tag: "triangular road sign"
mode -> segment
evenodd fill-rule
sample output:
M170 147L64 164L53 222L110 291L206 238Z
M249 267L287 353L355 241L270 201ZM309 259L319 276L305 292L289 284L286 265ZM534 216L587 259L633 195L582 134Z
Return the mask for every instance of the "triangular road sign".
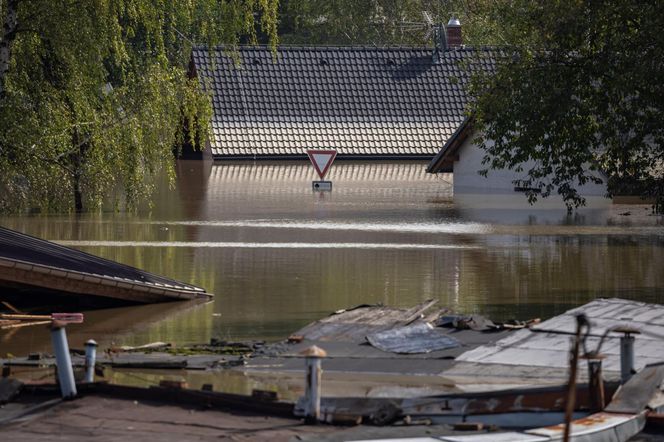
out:
M320 178L323 179L326 174L327 173L337 154L336 150L307 150L307 154L310 160L317 172Z

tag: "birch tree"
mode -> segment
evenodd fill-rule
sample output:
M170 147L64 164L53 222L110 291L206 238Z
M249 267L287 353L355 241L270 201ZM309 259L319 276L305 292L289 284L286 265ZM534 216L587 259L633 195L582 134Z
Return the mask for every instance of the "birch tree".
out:
M34 207L53 211L93 209L100 206L105 195L114 189L121 189L128 207L134 206L139 199L150 194L152 178L163 169L172 178L174 174L173 152L187 133L205 132L210 113L209 98L201 93L194 81L186 76L192 43L236 45L241 41L254 42L258 30L276 45L277 0L0 0L0 18L3 24L0 40L0 210L21 210Z

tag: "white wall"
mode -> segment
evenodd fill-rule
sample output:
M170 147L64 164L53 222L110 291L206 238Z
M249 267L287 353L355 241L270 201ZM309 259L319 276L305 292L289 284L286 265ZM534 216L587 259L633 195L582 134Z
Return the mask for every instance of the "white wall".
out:
M521 192L515 192L513 181L517 179L526 179L527 171L534 165L533 161L523 164L523 171L518 173L512 170L503 169L497 170L489 170L488 176L484 177L478 174L479 170L486 167L481 163L485 152L474 144L472 136L467 138L459 150L459 160L454 163L453 171L455 200L468 201L467 195L483 195L490 198L484 198L485 203L490 202L492 198L500 206L501 196L521 195L526 200L525 195ZM577 187L581 196L586 197L587 204L598 204L603 205L610 204L610 199L605 197L607 191L605 184L588 183L583 186ZM563 207L564 204L561 197L554 193L549 198L539 198L537 205L551 207Z

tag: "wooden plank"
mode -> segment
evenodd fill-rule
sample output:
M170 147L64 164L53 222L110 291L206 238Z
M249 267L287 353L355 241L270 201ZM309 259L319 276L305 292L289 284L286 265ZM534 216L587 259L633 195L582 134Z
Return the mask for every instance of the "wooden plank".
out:
M29 320L29 321L33 320L37 321L42 320L51 320L51 315L37 315L15 314L0 314L0 319L15 320Z
M4 301L0 301L3 305L13 312L17 314L21 314L24 313L14 307L13 305L8 302Z
M22 322L6 325L0 326L0 329L3 330L13 329L31 326L42 325L46 325L51 323L53 321L47 320L49 321L40 321Z
M436 304L439 301L435 299L431 299L427 301L404 312L407 316L404 320L404 325L410 324L418 319L422 318L424 313Z
M654 395L659 389L664 379L664 364L646 366L643 370L632 376L628 382L621 387L613 399L605 409L606 412L636 414L642 412L646 407Z

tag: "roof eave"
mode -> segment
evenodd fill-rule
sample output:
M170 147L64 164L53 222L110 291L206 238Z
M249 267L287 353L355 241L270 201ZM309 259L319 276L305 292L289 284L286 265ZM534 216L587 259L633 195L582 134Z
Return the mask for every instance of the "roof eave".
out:
M456 159L455 156L463 143L468 137L472 131L473 125L472 117L466 117L459 127L447 141L436 156L432 160L426 170L429 173L436 173L451 172L453 163Z

